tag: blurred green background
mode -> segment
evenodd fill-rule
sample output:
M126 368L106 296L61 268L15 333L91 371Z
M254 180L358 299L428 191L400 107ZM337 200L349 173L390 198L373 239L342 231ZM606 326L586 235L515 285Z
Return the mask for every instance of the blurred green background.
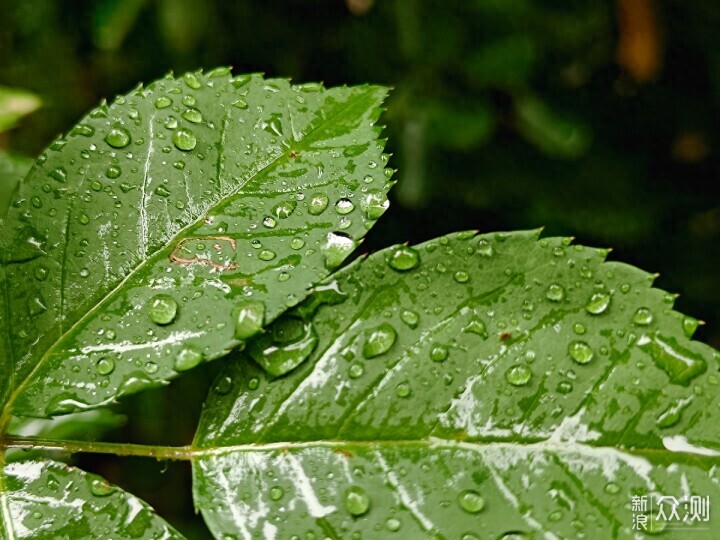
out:
M27 89L40 97L43 107L0 136L0 148L35 156L60 132L67 130L100 99L129 91L138 81L151 81L168 72L231 64L237 72L259 72L304 81L321 80L330 85L372 82L395 87L385 118L393 166L399 169L392 208L367 237L365 251L404 241L417 242L458 229L498 230L546 227L546 234L574 235L583 244L616 248L610 257L663 273L656 283L665 290L682 292L678 308L709 322L696 336L720 347L720 203L715 185L719 177L720 93L720 4L715 0L299 0L74 0L0 0L0 85ZM110 439L188 444L214 365L194 377L181 379L168 388L130 398L118 409L131 418L124 428L110 432ZM191 538L203 538L202 525L193 515L187 466L85 457L80 463L142 496Z

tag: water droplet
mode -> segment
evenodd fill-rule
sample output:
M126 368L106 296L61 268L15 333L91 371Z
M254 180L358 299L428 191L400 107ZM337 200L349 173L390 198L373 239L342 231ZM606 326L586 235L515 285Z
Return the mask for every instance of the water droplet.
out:
M532 376L532 371L527 365L519 364L511 367L506 371L505 376L507 382L515 386L523 386L529 383Z
M70 135L81 135L87 137L92 136L95 132L95 128L89 125L85 124L78 124L70 131Z
M197 143L197 139L192 131L188 129L182 128L174 132L172 138L173 142L178 149L184 151L191 151L196 147Z
M284 489L278 486L275 486L270 489L269 494L270 499L274 501L277 501L283 497L284 493Z
M400 529L402 524L401 521L396 518L388 518L385 523L387 530L391 531L392 532L396 532Z
M374 358L387 352L395 342L397 334L394 328L389 323L384 323L366 333L366 340L363 349L363 355L367 358Z
M115 165L111 165L106 171L106 176L111 179L115 179L121 176L122 172L121 168L119 166Z
M574 341L570 343L568 348L568 352L572 359L579 364L586 364L590 362L593 358L594 354L592 350L588 344L582 341Z
M556 511L549 514L548 519L551 522L557 522L561 520L563 516L562 512L560 511Z
M197 77L194 73L186 73L183 77L186 84L192 89L201 89L201 84Z
M618 484L611 482L607 484L606 485L604 489L606 493L614 495L619 493L621 488Z
M396 388L396 395L399 397L404 398L409 396L411 392L411 389L408 383L404 382L399 384L398 384Z
M469 274L467 272L463 271L458 271L453 275L453 279L457 282L460 283L464 283L468 282L469 278Z
M416 249L406 246L399 246L388 254L387 259L387 264L394 270L402 272L411 270L417 267L420 262L420 255Z
M458 499L460 507L466 512L474 514L482 511L485 506L485 502L481 495L475 491L467 490L461 493Z
M376 220L383 215L385 211L389 206L389 202L384 192L377 190L370 190L364 196L361 201L361 208L367 219L372 220ZM366 176L366 183L369 177L372 182L372 177Z
M105 138L106 143L114 148L123 148L129 145L131 138L130 134L128 130L120 126L116 126L111 129Z
M158 373L159 367L155 362L150 361L145 364L145 371L150 374Z
M227 395L231 391L233 384L232 378L228 376L221 376L216 382L213 389L217 394L222 395Z
M665 371L669 377L672 384L688 385L692 379L705 372L707 368L706 362L700 355L689 349L685 349L673 338L655 334L652 338L644 337L637 342L640 349L649 354L657 366Z
M115 367L115 363L113 359L107 357L103 357L98 360L96 364L96 369L97 373L103 376L108 375L114 371Z
M328 196L322 193L317 193L312 196L308 204L308 212L312 215L319 215L324 212L330 202Z
M480 336L484 338L484 340L488 336L487 332L486 327L483 321L477 318L473 318L463 329L463 332L468 333L472 333Z
M264 261L269 261L275 258L276 257L276 253L274 251L270 250L263 250L258 254L258 258Z
M161 96L156 99L156 100L154 104L155 108L159 109L163 109L169 107L172 103L172 99L166 96Z
M362 364L358 363L353 363L350 367L348 371L349 377L353 379L356 379L362 376L364 372L364 368Z
M291 200L289 201L285 201L278 204L274 207L272 211L274 215L281 219L287 218L292 215L296 208L297 204L295 201Z
M699 321L693 317L685 316L682 321L682 326L684 334L689 338L693 336L699 325Z
M305 241L300 238L293 238L293 239L290 244L291 248L295 250L297 250L302 249L305 245Z
M416 328L419 322L419 315L417 312L407 309L406 309L401 312L400 316L401 320L411 328Z
M447 359L448 355L448 347L444 345L435 343L430 350L430 357L432 361L437 362L442 362Z
M331 270L339 266L353 250L355 246L354 242L347 234L331 232L327 234L326 243L322 246L321 250L324 256L325 266Z
M200 111L194 108L190 108L183 112L181 116L188 121L196 124L200 123L204 120Z
M152 321L159 325L166 325L172 323L177 314L178 306L177 302L169 295L161 294L151 298L149 308L149 316Z
M240 98L238 99L232 103L233 106L239 109L244 110L248 108L248 104L247 103L244 99Z
M102 479L98 478L94 479L90 482L90 490L93 495L99 497L104 497L109 495L115 492L115 487L110 484Z
M346 198L342 198L337 201L335 205L336 210L338 214L344 215L350 213L354 208L354 204L350 200Z
M265 314L265 306L262 302L250 300L242 302L234 307L233 314L233 319L235 322L235 337L241 340L245 340L255 335L261 331L263 326Z
M256 377L252 377L248 382L248 388L251 390L256 390L259 386L259 379Z
M546 294L547 299L554 302L559 302L563 300L565 293L564 289L561 285L557 284L551 284L548 288Z
M180 350L176 356L174 364L174 369L177 371L186 371L195 367L201 363L203 359L203 354L200 349L192 345L186 345Z
M575 323L573 326L573 330L575 334L581 335L586 333L586 329L584 325L580 323Z
M642 307L638 308L633 317L633 321L636 325L645 326L650 325L653 320L653 316L651 311L647 308Z
M277 222L274 218L270 216L266 216L263 220L263 225L268 228L275 228L277 224Z
M493 255L493 250L492 246L487 239L481 238L483 239L478 240L478 247L477 252L481 255L485 257L489 257Z
M562 381L560 382L559 382L556 388L557 392L563 394L568 394L572 392L573 388L573 386L571 382L567 381Z
M47 268L40 266L38 266L35 270L35 275L36 279L40 281L44 281L47 277L48 276L48 272Z
M592 295L588 303L585 307L586 311L591 314L596 315L602 314L606 311L610 304L611 298L609 294L603 292L599 292Z
M362 488L358 486L352 486L345 492L344 505L347 511L354 516L361 516L368 512L370 505L370 500L368 496Z

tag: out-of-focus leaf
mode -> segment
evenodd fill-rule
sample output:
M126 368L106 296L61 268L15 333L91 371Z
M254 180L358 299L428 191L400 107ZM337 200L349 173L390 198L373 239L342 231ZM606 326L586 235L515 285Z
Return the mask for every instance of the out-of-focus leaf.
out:
M4 87L0 86L0 132L14 127L21 118L33 112L39 108L41 104L41 100L38 96L30 92L20 89Z
M673 297L651 287L653 276L628 265L604 261L607 251L571 245L569 238L538 239L537 231L477 236L469 232L440 238L414 248L396 246L348 266L303 305L311 311L332 290L346 300L319 308L311 321L319 341L309 360L285 377L273 380L243 355L221 373L208 399L196 440L195 501L215 535L290 537L300 533L336 538L389 538L393 532L404 538L567 538L634 538L631 498L658 495L720 498L720 429L715 419L720 402L717 351L690 339L698 321L671 310ZM712 539L718 518L710 511L709 521L683 523L697 538ZM647 526L655 531L678 524L659 520L656 506Z
M490 138L495 126L495 119L493 110L489 104L454 104L448 101L437 100L426 105L428 124L427 132L429 141L435 146L464 151L475 149Z
M563 115L555 111L539 99L532 96L523 96L516 101L516 112L517 128L524 138L536 146L543 152L552 157L570 159L578 158L585 154L591 144L591 134L588 128L578 121Z
M62 539L85 540L127 540L179 540L184 537L163 520L144 502L108 483L102 478L57 462L42 460L34 460L7 464L4 468L4 478L0 475L0 540L55 540Z
M0 151L0 223L10 203L11 195L22 178L26 175L33 163L32 159Z
M99 49L111 51L117 50L123 43L135 24L142 9L146 4L148 0L101 0L95 3L92 21L93 40Z
M291 86L287 80L266 80L256 75L233 76L225 68L163 79L93 111L40 157L18 190L1 232L8 246L4 254L4 294L0 296L8 321L0 341L0 391L6 415L45 416L108 404L122 395L162 384L203 361L221 357L306 296L308 288L340 264L388 206L386 194L391 185L377 119L387 90L372 85L326 89L318 84Z
M536 44L532 37L522 34L508 36L501 40L488 44L472 53L464 64L470 76L477 82L484 85L510 89L515 88L524 88L529 86L531 77L537 61Z

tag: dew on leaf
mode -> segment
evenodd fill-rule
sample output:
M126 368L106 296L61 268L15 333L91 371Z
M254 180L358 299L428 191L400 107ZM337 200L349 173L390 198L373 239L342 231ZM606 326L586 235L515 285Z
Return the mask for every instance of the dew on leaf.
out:
M447 359L449 351L447 346L440 344L435 343L430 350L430 357L432 361L437 362L442 362Z
M645 336L638 341L639 348L649 354L657 366L665 371L670 378L671 383L683 385L688 385L690 381L707 370L707 364L701 355L683 347L673 337L665 337L656 333L652 338Z
M685 316L682 321L682 326L684 334L689 338L693 336L699 325L699 321L693 317Z
M181 128L174 132L172 138L174 144L179 150L184 151L190 151L194 149L197 144L197 139L193 132L189 129Z
M202 122L203 118L201 113L198 109L190 108L183 112L181 116L186 120L192 123L196 123L197 124Z
M97 373L103 376L108 375L114 371L115 367L115 363L113 359L108 357L104 357L99 359L96 363L96 369Z
M217 394L222 395L227 395L232 388L233 384L232 378L228 376L221 376L215 383L213 389Z
M594 355L593 351L589 345L582 341L574 341L569 344L568 351L571 358L578 364L587 364L593 359Z
M515 386L523 386L528 384L532 376L532 371L527 365L519 364L510 367L506 372L505 375L507 382Z
M106 171L105 173L106 177L111 179L115 179L121 176L122 172L121 168L119 166L115 165L111 165Z
M341 198L336 202L335 207L338 214L344 215L350 213L354 208L354 204L349 199L345 198Z
M172 99L166 96L159 96L154 103L155 108L159 109L163 109L169 107L172 103Z
M322 253L324 257L325 266L331 270L339 266L353 250L355 246L354 241L347 235L343 233L331 232L327 234L326 241L321 248Z
M296 208L297 204L295 201L289 200L291 201L285 201L278 204L272 209L273 214L277 217L281 219L287 218L292 215Z
M483 510L485 506L485 502L481 495L477 492L472 490L466 490L461 493L458 499L460 507L465 511L473 514L478 513Z
M258 254L258 258L264 261L269 261L275 258L276 257L276 253L274 251L270 250L263 250Z
M305 245L305 241L300 238L295 237L291 242L290 245L292 249L297 250L302 249Z
M352 515L357 517L366 514L370 507L370 499L364 490L358 486L352 486L345 492L344 501L345 509Z
M420 262L420 256L417 250L408 246L399 246L388 254L387 259L387 264L393 269L400 272L403 272L411 270L417 267Z
M203 354L200 349L192 345L186 345L178 352L175 358L174 367L175 371L186 371L195 367L201 363L203 359Z
M365 358L373 358L381 355L387 352L395 342L397 335L396 330L388 323L382 323L382 324L367 332L365 342L363 346L363 354Z
M265 314L265 305L261 302L253 300L248 300L238 303L233 310L233 319L235 327L234 338L245 340L255 335L261 331L263 326Z
M117 126L111 129L106 136L105 140L111 147L120 149L125 147L129 145L131 141L131 137L129 131L123 127Z
M404 309L400 315L401 320L407 325L411 328L416 328L419 322L420 317L418 313L412 310Z
M284 495L284 491L282 487L277 486L273 486L270 490L269 492L269 496L271 500L276 501L280 500L283 496Z
M653 320L653 316L651 311L647 308L642 307L637 309L633 317L633 322L637 325L642 326L646 326L651 324Z
M386 529L392 532L396 532L400 529L402 524L400 520L396 518L388 518L385 523Z
M461 283L466 283L469 279L469 275L467 272L463 271L458 271L454 273L453 278L456 282Z
M93 495L99 497L104 497L109 495L116 491L114 486L113 486L102 479L97 478L90 481L90 490Z
M364 372L364 368L362 364L358 363L353 363L350 367L348 371L349 378L356 379L362 376Z
M275 228L277 224L277 222L274 218L270 216L266 216L263 220L263 225L268 228Z
M368 220L376 220L382 216L385 211L389 206L389 202L386 195L382 191L376 190L372 190L363 196L361 203L361 209ZM366 182L368 178L372 181L372 177L367 177L366 178Z
M477 253L485 257L489 257L493 255L494 251L492 246L487 239L480 239L478 242L478 246Z
M159 325L166 325L172 323L176 316L178 309L178 304L170 295L164 294L159 294L150 299L148 310L150 318L153 322Z
M564 289L561 285L557 284L550 284L546 292L546 298L553 302L559 302L563 300L565 293Z
M404 398L409 396L411 392L411 391L410 387L408 383L403 382L403 383L398 384L396 388L396 395L399 397Z
M606 311L610 304L611 298L609 294L603 292L599 292L592 295L585 308L588 313L595 315L600 315Z
M312 195L308 204L308 212L312 215L316 216L322 214L325 210L329 204L329 200L328 196L322 193L317 193Z

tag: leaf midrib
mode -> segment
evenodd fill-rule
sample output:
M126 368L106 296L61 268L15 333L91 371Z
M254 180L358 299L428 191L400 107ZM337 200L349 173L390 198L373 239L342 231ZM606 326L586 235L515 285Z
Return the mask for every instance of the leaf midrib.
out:
M197 219L184 227L127 275L69 328L59 336L56 340L47 350L29 373L11 393L3 407L0 417L0 434L4 433L11 417L12 405L27 384L45 363L55 349L64 339L70 333L96 313L98 309L151 261L187 231L198 224L209 214L228 199L236 195L244 186L276 165L283 157L287 158L291 150L300 150L308 143L313 141L312 135L318 133L330 123L340 117L364 99L372 96L372 91L379 87L366 85L356 87L361 93L348 99L340 110L331 115L326 117L316 126L312 127L301 141L295 141L297 144L288 148L278 147L279 153L269 162L251 174L247 175L234 190L221 197L213 204ZM319 107L315 114L315 118L321 118L318 114L324 107ZM13 336L8 336L11 341Z

